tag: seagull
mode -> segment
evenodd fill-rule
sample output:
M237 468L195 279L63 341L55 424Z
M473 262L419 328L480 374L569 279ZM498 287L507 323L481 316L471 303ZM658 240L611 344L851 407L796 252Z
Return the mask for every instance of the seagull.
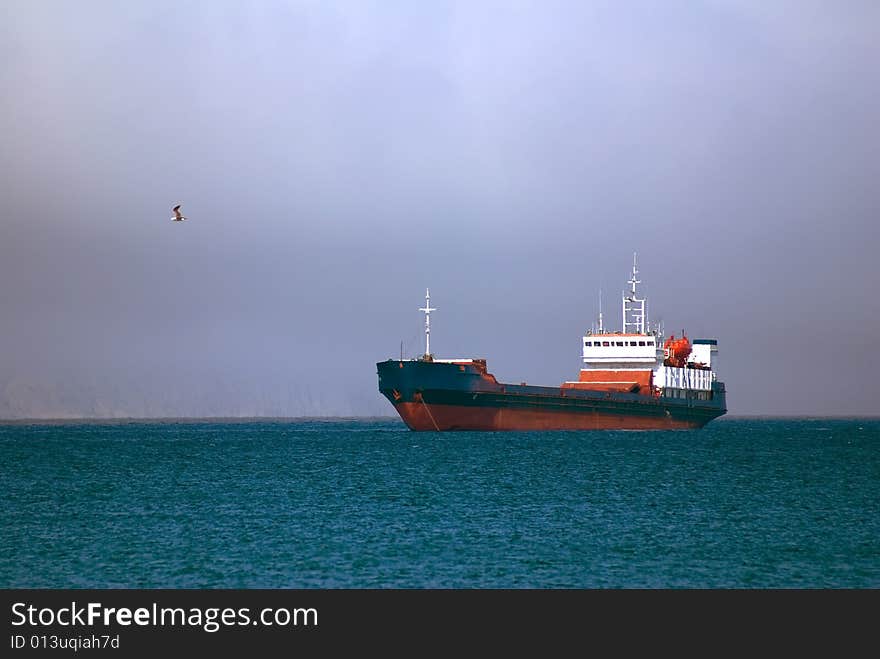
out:
M180 203L172 208L172 210L174 213L174 217L171 217L172 221L182 221L188 219L180 213Z

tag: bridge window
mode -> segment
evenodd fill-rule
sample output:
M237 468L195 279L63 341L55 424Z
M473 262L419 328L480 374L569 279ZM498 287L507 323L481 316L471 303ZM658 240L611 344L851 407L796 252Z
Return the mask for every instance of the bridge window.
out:
M586 347L590 347L592 346L592 342L588 341L585 341L585 345Z
M602 345L606 347L610 346L610 342L606 341L604 341L603 340Z
M645 341L639 341L638 344L640 346L644 346L646 345Z
M621 347L623 346L623 342L621 341L620 341L616 342L617 347L618 346L622 346Z
M649 346L655 346L654 341L648 341L647 344Z

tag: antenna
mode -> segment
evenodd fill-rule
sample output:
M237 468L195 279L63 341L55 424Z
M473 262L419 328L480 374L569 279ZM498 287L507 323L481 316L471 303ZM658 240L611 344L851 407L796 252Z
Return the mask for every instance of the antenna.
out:
M426 307L418 309L426 314L425 324L426 346L425 357L430 356L430 313L437 310L436 308L430 308L430 296L429 289L426 288Z
M599 292L599 305L598 328L598 333L603 335L604 331L603 324L602 301L602 291L600 287Z
M637 279L638 272L637 265L637 254L638 253L634 252L633 261L633 267L631 279L627 282L631 284L631 297L635 298L636 292L636 285L642 281Z

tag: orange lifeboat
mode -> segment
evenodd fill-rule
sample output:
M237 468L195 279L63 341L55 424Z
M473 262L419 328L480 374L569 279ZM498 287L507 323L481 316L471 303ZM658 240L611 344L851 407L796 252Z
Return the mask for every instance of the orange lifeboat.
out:
M682 368L686 366L687 359L691 351L691 344L683 331L681 338L676 339L674 334L670 335L664 342L664 365L666 366Z

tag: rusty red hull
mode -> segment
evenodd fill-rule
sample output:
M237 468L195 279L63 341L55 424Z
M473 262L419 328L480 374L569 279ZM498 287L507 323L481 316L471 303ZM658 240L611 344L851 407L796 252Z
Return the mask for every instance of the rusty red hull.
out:
M409 428L420 431L478 430L485 431L508 430L599 430L610 429L649 430L698 428L726 412L724 385L717 382L709 399L684 396L667 397L641 393L573 388L569 386L550 387L499 383L486 369L485 361L461 362L442 362L389 360L377 364L380 392L387 397Z
M422 402L411 402L394 405L409 429L420 431L476 430L497 431L568 430L593 430L626 429L636 430L687 429L700 427L704 424L697 420L675 419L670 416L649 417L601 412L573 412L481 407L471 407L452 405L432 405Z

